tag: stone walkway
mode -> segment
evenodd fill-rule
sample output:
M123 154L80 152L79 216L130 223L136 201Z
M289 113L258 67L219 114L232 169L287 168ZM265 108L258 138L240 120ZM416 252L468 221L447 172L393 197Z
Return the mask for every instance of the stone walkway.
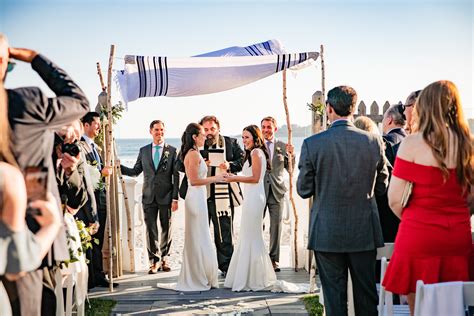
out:
M264 292L232 292L231 290L222 288L224 281L224 277L219 277L219 288L203 292L177 292L156 287L156 283L176 282L180 270L174 270L167 273L161 272L155 275L149 275L145 273L129 274L116 281L121 285L113 293L109 293L107 289L93 289L90 293L89 298L100 298L117 300L117 304L113 311L113 315L156 315L161 314L176 315L238 315L242 314L255 315L288 315L292 314L307 315L302 299L306 294L291 294ZM309 273L302 269L297 272L289 268L285 268L277 274L278 279L296 283L309 283Z

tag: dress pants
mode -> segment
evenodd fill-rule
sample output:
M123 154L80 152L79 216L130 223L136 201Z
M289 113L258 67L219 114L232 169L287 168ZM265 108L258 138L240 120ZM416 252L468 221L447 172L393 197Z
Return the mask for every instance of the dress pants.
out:
M97 239L99 243L92 242L92 249L91 254L86 252L86 257L92 256L91 261L89 264L89 287L91 288L104 279L105 279L105 275L103 267L103 260L102 251L104 242L104 238L106 226L107 213L106 208L106 192L97 190L94 192L97 206L97 210L99 222L99 228L96 234L92 236L93 239Z
M43 279L43 269L39 269L34 271L26 273L24 276L15 281L10 281L3 277L2 276L2 281L8 294L12 310L12 315L28 315L37 316L41 315L42 307ZM55 296L54 298L54 306L52 306L53 313L55 311Z
M266 206L264 213L264 217L266 216L266 212L267 208L269 213L270 219L270 245L269 254L272 261L279 262L280 250L281 225L282 215L282 201L278 202L275 198L272 191L271 186L269 188Z
M233 226L233 220L234 210L231 206L231 211L232 217L228 216L222 216L218 218L217 216L215 200L212 197L207 200L209 219L209 221L212 222L214 230L214 240L216 247L218 263L219 270L223 272L227 272L231 259L233 252L232 230Z
M172 217L170 204L165 205L159 204L155 201L150 204L143 204L144 215L147 231L147 237L148 245L147 247L150 263L154 263L158 262L168 255L172 240L171 239L171 221ZM157 221L158 217L160 220L160 235L159 237Z
M348 308L347 304L348 298L347 292L348 268L351 273L353 288L355 315L377 315L377 310L378 298L376 289L375 274L376 250L369 251L346 253L321 252L315 251L316 260L324 294L324 304L327 316L345 316L348 312Z

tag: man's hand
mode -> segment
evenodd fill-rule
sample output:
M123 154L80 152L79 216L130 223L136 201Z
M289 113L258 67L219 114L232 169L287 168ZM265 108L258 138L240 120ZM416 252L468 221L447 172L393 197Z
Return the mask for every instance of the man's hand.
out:
M223 170L224 171L225 171L229 170L230 166L229 162L226 161L222 163L219 166L219 168Z
M102 176L110 176L113 172L113 168L110 166L104 166L104 167L101 172L102 174Z
M67 153L63 153L61 161L61 165L67 176L71 175L71 174L77 167L77 165L79 161L79 155L75 157Z
M171 205L171 209L173 213L174 212L178 210L178 201L174 200L173 200Z
M32 61L38 54L37 52L29 49L23 48L16 48L10 47L9 50L9 54L11 58L29 63L33 62Z
M286 144L286 150L288 154L289 155L293 156L294 154L294 146L291 144Z

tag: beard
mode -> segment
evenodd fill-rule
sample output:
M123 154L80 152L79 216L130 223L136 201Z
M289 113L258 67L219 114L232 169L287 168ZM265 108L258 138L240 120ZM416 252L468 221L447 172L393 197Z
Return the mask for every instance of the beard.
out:
M206 138L205 145L209 147L210 147L217 143L218 135L219 134L214 135L210 134L206 136Z

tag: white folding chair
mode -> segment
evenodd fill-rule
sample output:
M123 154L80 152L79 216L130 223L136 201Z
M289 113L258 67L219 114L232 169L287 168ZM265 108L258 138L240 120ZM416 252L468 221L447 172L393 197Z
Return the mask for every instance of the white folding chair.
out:
M433 315L433 312L440 314L438 315L449 313L449 315L465 315L466 306L474 306L474 282L448 282L431 284L425 285L423 281L419 280L417 282L414 316L418 316ZM462 284L462 299L455 301L452 297L440 295L436 295L436 302L429 302L429 308L424 303L426 299L426 292L430 287L430 290L438 292L442 290L442 293L456 293L459 289L460 283ZM462 302L462 306L457 306L460 300ZM433 303L441 303L437 306L434 306ZM451 301L447 302L444 300L451 300ZM450 304L452 301L452 309Z
M393 293L385 290L385 289L380 282L379 289L379 294L378 315L381 316L404 315L409 315L410 313L408 305L393 305ZM386 271L388 266L388 260L392 257L394 247L394 243L385 243L385 246L377 249L377 260L381 260L381 264L380 281L382 282Z

